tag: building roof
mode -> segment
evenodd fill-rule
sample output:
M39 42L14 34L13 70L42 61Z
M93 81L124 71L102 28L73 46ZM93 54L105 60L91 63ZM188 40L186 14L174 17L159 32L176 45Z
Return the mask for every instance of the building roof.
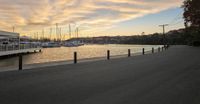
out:
M7 38L18 38L19 37L19 33L10 32L2 31L0 29L0 37Z

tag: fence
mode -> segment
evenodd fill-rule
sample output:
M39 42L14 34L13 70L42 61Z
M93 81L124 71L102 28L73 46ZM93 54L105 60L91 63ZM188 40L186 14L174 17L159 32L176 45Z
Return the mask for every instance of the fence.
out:
M34 44L22 44L19 46L20 45L8 44L0 44L0 52L3 51L11 51L25 49L38 48L40 47L40 45Z

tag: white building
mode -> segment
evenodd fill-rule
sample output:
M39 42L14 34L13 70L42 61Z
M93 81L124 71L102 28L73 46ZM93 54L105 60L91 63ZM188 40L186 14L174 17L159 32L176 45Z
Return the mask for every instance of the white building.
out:
M9 38L18 38L19 37L19 33L16 33L3 31L0 30L0 38L4 37Z
M19 33L8 32L4 31L0 31L0 44L7 43L18 43L19 41L19 35L20 37Z

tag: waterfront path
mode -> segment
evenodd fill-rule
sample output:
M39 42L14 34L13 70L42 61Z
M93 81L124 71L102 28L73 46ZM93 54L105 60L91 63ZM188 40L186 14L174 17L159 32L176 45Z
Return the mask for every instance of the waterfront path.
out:
M19 71L1 72L0 75L0 104L200 104L200 48L185 46L172 46L170 49L163 52L141 56L137 56L129 58L114 59L109 61L104 60L92 62L78 63L80 64L63 65L51 67L46 67L44 68Z

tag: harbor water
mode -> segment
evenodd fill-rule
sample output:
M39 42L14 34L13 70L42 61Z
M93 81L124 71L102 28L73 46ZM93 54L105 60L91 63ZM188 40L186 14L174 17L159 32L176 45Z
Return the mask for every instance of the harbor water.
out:
M130 50L131 48L131 53L140 53L142 52L142 48L145 48L146 51L151 50L153 46L156 50L156 48L161 47L161 45L120 45L113 44L109 45L86 45L78 47L67 47L49 48L45 48L41 50L43 51L39 53L27 54L23 56L23 64L29 64L42 63L62 61L73 60L73 53L77 51L78 59L82 59L100 57L106 57L107 51L107 50L111 50L110 51L111 56L122 55L128 54L127 53L129 48ZM1 68L10 67L17 67L18 65L18 57L10 57L8 58L1 58L0 61L0 70Z

